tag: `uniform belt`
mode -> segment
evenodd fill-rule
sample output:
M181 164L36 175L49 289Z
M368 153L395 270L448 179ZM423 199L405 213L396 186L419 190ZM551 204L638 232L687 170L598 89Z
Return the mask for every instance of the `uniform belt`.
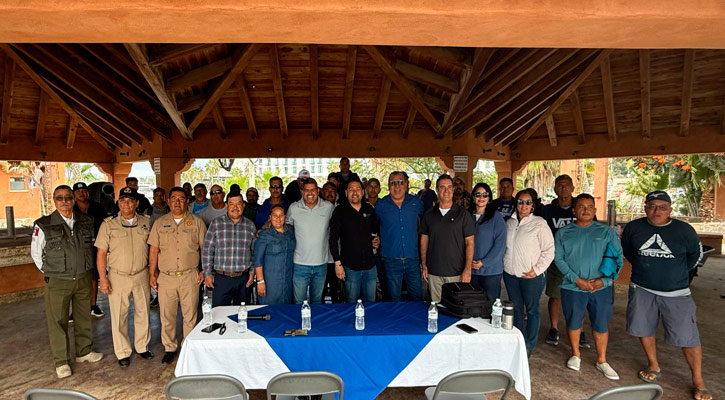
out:
M191 268L189 269L188 269L180 271L159 271L159 272L169 276L181 276L191 271L196 271L196 269L195 268Z
M135 272L131 273L127 273L121 272L116 269L110 268L110 271L122 276L134 276L146 271L148 270L145 268Z
M243 275L249 271L247 270L239 272L229 272L217 270L215 270L215 273L229 277L239 277Z

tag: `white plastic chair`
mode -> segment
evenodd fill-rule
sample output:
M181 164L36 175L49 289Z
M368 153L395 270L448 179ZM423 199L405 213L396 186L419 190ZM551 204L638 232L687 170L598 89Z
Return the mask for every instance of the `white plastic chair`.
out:
M211 399L222 400L220 399L248 400L249 397L243 384L238 380L230 376L219 374L213 375L195 375L176 377L167 384L165 388L165 392L167 400L176 400Z
M437 386L426 388L425 393L427 400L463 400L486 399L485 393L497 392L503 390L500 399L505 400L514 382L513 378L508 372L501 370L468 370L453 373L442 379Z
M661 386L656 384L641 384L635 385L617 387L605 390L598 393L589 398L589 400L659 400L663 395L663 390Z
M271 400L275 395L277 400L288 399L293 399L297 396L302 396L323 395L322 399L334 399L334 393L339 393L339 400L343 399L344 384L341 378L337 375L333 373L325 371L304 371L302 372L286 372L277 375L270 380L267 386L267 399Z
M25 400L98 400L97 398L83 392L72 390L47 388L34 388L25 392L24 396Z

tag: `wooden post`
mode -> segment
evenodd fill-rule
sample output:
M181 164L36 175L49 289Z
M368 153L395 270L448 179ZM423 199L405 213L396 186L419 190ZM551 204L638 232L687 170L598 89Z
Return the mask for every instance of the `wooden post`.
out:
M595 171L593 195L595 199L596 209L597 207L596 216L599 221L606 221L607 201L608 173L608 159L604 158L595 160Z
M725 219L725 173L721 173L719 183L715 186L714 213L716 218Z

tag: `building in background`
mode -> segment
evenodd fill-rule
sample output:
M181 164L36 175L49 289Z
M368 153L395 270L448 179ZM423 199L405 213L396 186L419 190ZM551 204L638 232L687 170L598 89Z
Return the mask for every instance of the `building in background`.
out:
M16 227L31 226L34 220L45 214L49 214L52 210L52 189L56 186L65 182L65 163L45 162L17 162L1 161L0 166L0 228L4 229L7 225L6 214L6 206L13 206Z

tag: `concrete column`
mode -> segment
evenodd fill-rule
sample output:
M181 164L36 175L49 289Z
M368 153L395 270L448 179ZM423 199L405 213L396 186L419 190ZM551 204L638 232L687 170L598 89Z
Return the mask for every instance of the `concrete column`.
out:
M574 159L575 160L562 160L560 163L560 174L565 174L569 175L572 179L573 184L574 188L574 193L580 193L581 189L578 178L579 178L578 164L578 160Z
M104 174L106 179L114 185L115 192L118 193L125 185L125 179L129 176L133 163L123 162L125 163L97 163L96 165Z
M168 192L173 186L181 186L181 173L189 169L193 163L193 160L188 160L186 163L184 158L173 158L163 157L158 159L158 170L155 165L156 160L151 160L152 166L156 172L156 183L158 187L162 187Z
M522 189L516 187L517 176L520 172L528 163L528 161L494 161L494 165L497 173L497 181L496 185L498 185L498 181L505 177L512 178L514 185L514 194L518 189Z
M725 219L725 173L721 173L719 184L715 185L715 190L714 188L715 195L714 204L714 210L715 218Z
M600 159L595 159L595 171L593 196L595 199L596 208L597 208L596 216L599 221L606 221L607 192L608 182L608 159L604 158Z
M470 192L473 187L473 171L475 168L479 158L468 156L468 167L466 172L453 172L453 156L443 156L441 157L436 157L436 160L443 170L447 173L453 177L461 177L464 181L466 186L466 190Z

